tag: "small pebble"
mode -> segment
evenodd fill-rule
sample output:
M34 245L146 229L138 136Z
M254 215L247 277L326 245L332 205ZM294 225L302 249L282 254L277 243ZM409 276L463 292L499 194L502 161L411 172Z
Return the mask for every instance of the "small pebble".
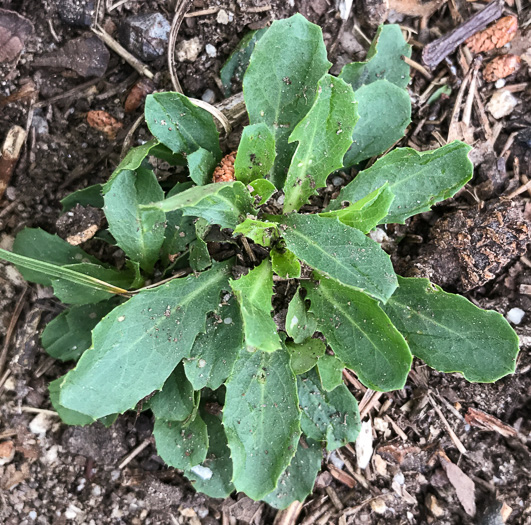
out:
M32 433L40 435L44 435L52 426L52 422L51 417L44 413L38 413L29 424L29 429Z
M387 507L385 502L382 498L378 498L371 501L370 504L371 507L374 512L381 515L385 513L387 509Z
M504 79L498 79L495 83L495 85L496 89L500 89L504 87L506 83L506 80Z
M216 47L211 44L206 44L205 49L206 52L208 56L213 58L217 56L217 52Z
M218 13L216 20L217 20L217 23L225 25L229 23L230 19L229 14L223 9L221 9Z
M34 115L33 117L31 126L35 129L35 133L38 135L47 135L49 132L49 128L47 120L41 116L37 115Z
M35 511L31 511L28 513L28 517L32 520L35 520L37 517L37 513Z
M522 321L523 318L525 314L524 310L523 310L519 308L513 308L508 311L506 316L507 320L515 325L519 325Z
M336 187L337 187L341 186L344 182L343 178L337 175L332 178L332 184Z
M202 98L202 100L210 104L213 104L215 101L216 97L214 91L210 89L207 89L203 94L201 98Z
M500 119L507 116L512 113L518 102L518 100L509 91L503 90L498 90L500 91L495 91L487 105L487 109L495 119Z
M95 484L94 484L92 488L92 494L93 496L98 497L102 494L102 490L100 486Z
M202 47L201 40L197 37L188 40L184 40L179 43L176 47L176 56L179 62L185 61L189 61L191 62L195 61L201 51Z
M141 59L146 61L150 61L162 56L165 52L171 27L168 21L159 13L151 13L132 16L125 19L120 26L119 33L121 42L128 50Z
M337 469L342 470L344 465L344 461L340 459L336 452L334 451L330 453L329 459L330 461Z

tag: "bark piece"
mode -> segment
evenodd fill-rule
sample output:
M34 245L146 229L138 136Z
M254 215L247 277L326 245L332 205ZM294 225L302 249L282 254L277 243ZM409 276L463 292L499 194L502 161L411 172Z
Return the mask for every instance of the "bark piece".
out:
M441 463L445 471L450 482L456 490L456 494L467 515L474 516L476 512L475 495L475 485L471 478L464 473L457 465L441 457Z

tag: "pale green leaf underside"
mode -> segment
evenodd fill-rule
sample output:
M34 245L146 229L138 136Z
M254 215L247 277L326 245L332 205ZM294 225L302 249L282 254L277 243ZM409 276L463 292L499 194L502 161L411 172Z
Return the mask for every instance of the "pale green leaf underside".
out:
M85 352L74 369L65 376L61 394L61 404L66 407L97 418L113 413L121 413L134 407L139 400L161 387L182 358L187 357L197 335L205 330L205 319L208 312L218 309L220 291L228 289L228 274L230 262L215 265L212 269L199 275L174 280L150 290L145 290L114 310L97 325L93 332L93 347Z
M379 245L367 237L360 231L344 225L336 218L327 218L316 215L302 215L294 214L284 219L287 227L283 234L287 247L299 258L315 269L348 286L353 287L385 302L391 296L397 285L397 280L389 256L383 251Z
M285 195L284 212L289 213L297 210L308 201L310 196L317 194L317 189L325 186L328 175L343 166L343 157L352 142L352 135L358 116L352 88L341 80L327 74L319 81L317 95L313 105L305 116L297 125L289 137L289 143L297 141L298 145L290 164L284 189Z
M275 137L276 156L274 165L270 175L272 181L277 188L283 187L288 167L296 147L296 144L288 144L288 138L297 124L309 110L315 97L318 81L328 70L330 66L320 27L309 22L301 15L297 14L287 19L275 21L255 46L243 82L244 97L251 125L262 122L268 125Z
M311 303L310 311L316 316L318 330L322 332L336 356L345 363L346 367L355 371L362 383L373 390L388 391L403 388L411 366L412 356L404 339L377 302L364 294L326 278L321 278L319 284L303 283Z
M301 275L301 265L294 253L286 249L279 249L275 246L270 252L272 267L275 274L282 278L293 278L298 279Z
M203 186L197 186L172 196L160 202L153 202L149 205L142 208L147 209L157 209L167 212L181 209L186 216L202 217L211 224L217 224L224 228L229 228L233 229L246 218L247 214L256 214L253 205L253 199L244 184L238 181L230 182L214 183Z
M423 360L431 367L446 373L461 372L467 380L474 382L493 382L506 375L514 372L518 350L518 337L507 321L498 312L481 310L462 296L447 293L426 279L406 278L399 277L399 288L383 308L406 339L413 354Z
M239 302L243 321L246 346L268 352L274 352L281 348L280 338L274 321L272 317L273 276L271 264L267 258L261 264L253 269L246 275L241 277L237 280L231 280L230 284Z
M317 369L323 389L330 392L343 383L343 371L345 367L344 363L334 356L325 354L319 358L317 365Z
M314 316L308 312L305 302L300 296L299 289L297 291L291 300L288 306L285 326L287 334L293 339L295 343L301 343L310 338L316 332L316 322Z
M226 397L223 415L223 421L233 462L233 482L237 490L244 492L257 501L275 489L278 479L290 462L295 452L300 434L299 411L295 377L290 367L288 353L283 349L272 353L258 351L254 353L243 351L226 386Z
M342 201L354 202L368 195L387 182L395 197L388 213L381 223L404 223L406 218L430 210L434 204L452 196L473 176L473 166L467 155L471 147L457 140L447 145L432 151L418 152L410 148L401 148L395 150L376 162L372 167L359 173L353 181L343 188L338 198L330 204L330 209L337 209Z

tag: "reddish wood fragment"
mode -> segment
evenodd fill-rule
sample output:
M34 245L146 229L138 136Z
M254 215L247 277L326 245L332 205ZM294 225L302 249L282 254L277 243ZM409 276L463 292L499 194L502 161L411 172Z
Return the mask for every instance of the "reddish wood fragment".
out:
M87 123L93 128L104 133L111 141L115 138L117 133L123 126L123 124L106 112L101 110L92 110L87 113Z
M505 437L518 437L518 432L513 427L504 423L494 416L473 408L469 408L467 413L465 416L465 421L471 425L485 430L498 432L500 434Z
M483 78L488 82L496 82L497 80L505 78L518 70L521 64L521 60L518 56L511 54L502 55L495 58L485 66L483 73Z
M513 16L506 16L497 21L496 23L486 29L475 34L466 40L466 44L472 52L476 54L490 51L494 49L503 47L515 37L518 27L517 17Z
M331 475L338 481L342 483L350 488L354 488L356 482L352 476L330 464L328 465L328 469Z
M234 170L234 164L237 152L233 151L222 159L219 165L215 168L212 179L214 183L235 181Z
M129 92L124 104L124 108L127 114L135 111L144 101L147 95L153 92L155 88L153 84L148 78L143 78L136 82Z

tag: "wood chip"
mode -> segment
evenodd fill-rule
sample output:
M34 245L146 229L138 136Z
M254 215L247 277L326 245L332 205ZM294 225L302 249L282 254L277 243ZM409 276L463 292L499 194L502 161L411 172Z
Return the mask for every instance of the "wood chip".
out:
M356 486L356 482L352 476L334 466L329 463L328 469L333 478L342 483L350 488L354 488Z
M473 408L469 408L465 417L465 421L469 424L484 430L496 432L505 437L518 437L518 432L511 426L504 423L494 416Z
M451 484L454 486L458 498L466 513L471 516L474 516L476 512L475 495L475 485L471 478L464 473L458 466L443 457L440 457L441 463Z

